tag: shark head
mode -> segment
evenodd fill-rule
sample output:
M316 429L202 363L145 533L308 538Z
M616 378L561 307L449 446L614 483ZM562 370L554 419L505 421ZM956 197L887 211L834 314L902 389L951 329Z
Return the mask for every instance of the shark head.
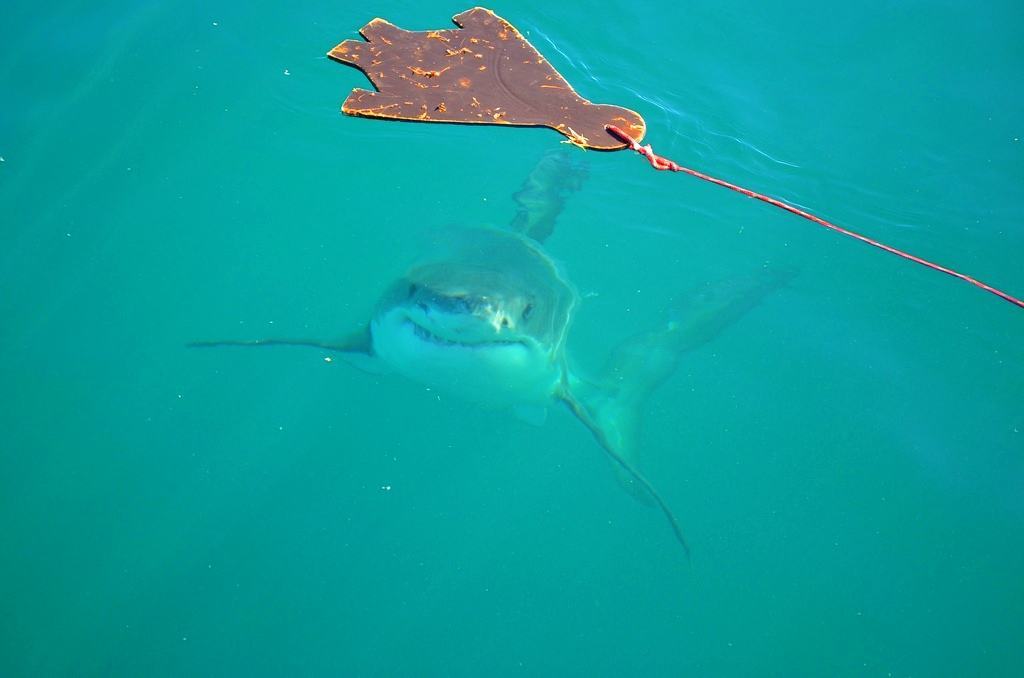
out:
M515 280L495 271L448 265L430 269L422 269L412 272L408 283L406 300L399 304L407 318L425 338L444 344L453 343L479 349L493 348L508 344L532 345L545 342L537 331L535 310L545 302L527 291L517 288Z
M534 242L517 234L488 229L445 231L428 250L428 254L384 295L370 323L373 353L396 371L421 383L480 402L507 405L543 403L551 399L563 376L565 338L576 302L576 294L555 265Z

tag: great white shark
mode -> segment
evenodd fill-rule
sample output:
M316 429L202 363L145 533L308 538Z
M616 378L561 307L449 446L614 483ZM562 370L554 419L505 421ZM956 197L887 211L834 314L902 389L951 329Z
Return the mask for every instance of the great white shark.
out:
M563 153L546 155L514 197L520 208L509 228L452 228L435 231L420 257L380 298L366 326L348 338L335 342L306 339L266 339L195 342L198 347L296 345L333 351L364 367L369 361L412 380L480 404L534 410L561 403L590 431L617 469L625 488L639 498L653 501L663 514L689 558L689 548L678 520L656 489L635 464L640 415L651 393L674 373L682 355L712 339L788 280L790 273L770 270L712 285L686 296L676 313L663 326L635 335L614 348L602 370L591 376L573 368L565 344L581 298L561 268L541 246L552 230L566 196L580 186L584 171Z

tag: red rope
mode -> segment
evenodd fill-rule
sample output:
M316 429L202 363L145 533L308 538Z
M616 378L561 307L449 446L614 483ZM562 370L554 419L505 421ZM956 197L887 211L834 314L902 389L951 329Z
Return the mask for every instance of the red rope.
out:
M606 130L634 151L645 157L656 170L665 171L682 172L762 201L809 220L831 230L835 231L906 259L962 280L993 294L1019 307L1024 308L1024 301L971 277L869 238L865 236L838 226L785 202L730 183L725 181L679 165L673 161L655 154L650 144L643 146L621 129L613 125L607 125Z

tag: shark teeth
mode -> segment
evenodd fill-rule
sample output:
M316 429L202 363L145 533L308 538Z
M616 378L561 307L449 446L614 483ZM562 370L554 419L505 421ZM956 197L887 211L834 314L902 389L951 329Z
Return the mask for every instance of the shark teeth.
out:
M469 342L469 343L452 340L437 335L412 320L406 320L406 324L410 326L415 336L420 339L427 342L442 346L458 347L476 349L476 348L501 347L515 345L525 345L524 340L499 340L475 342Z
M463 346L463 344L440 337L432 333L418 324L408 321L408 324L411 325L413 332L419 339L432 343L448 346Z

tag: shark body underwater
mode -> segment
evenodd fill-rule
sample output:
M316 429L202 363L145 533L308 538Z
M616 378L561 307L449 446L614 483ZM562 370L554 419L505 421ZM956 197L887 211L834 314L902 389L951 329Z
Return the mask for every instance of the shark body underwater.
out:
M584 171L563 153L545 155L515 197L520 209L508 228L462 228L439 231L416 263L383 294L364 329L338 342L303 339L267 339L194 342L193 347L293 345L313 347L341 354L358 367L372 361L380 368L479 404L536 411L561 402L589 431L611 460L624 487L639 500L658 506L689 559L689 548L677 518L655 488L636 466L639 417L651 393L673 374L681 356L709 341L788 280L790 273L766 270L721 284L708 285L684 298L679 315L661 327L635 335L614 348L602 371L589 377L571 367L565 343L581 298L560 267L541 247L551 233L566 196L580 186Z

